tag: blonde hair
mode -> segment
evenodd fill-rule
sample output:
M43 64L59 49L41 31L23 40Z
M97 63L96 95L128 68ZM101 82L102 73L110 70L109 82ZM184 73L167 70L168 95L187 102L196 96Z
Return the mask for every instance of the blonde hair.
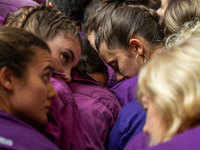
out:
M181 30L177 33L171 35L166 39L165 46L167 48L172 47L174 45L178 45L180 44L189 38L193 36L195 36L200 35L200 23L199 19L195 19L195 20L188 22L186 22Z
M200 18L200 9L199 11L200 4L199 0L174 0L170 2L165 12L165 19L166 27L169 33L167 34L171 34L179 32L179 31L183 26L185 23L196 19L199 18Z
M160 111L161 115L167 131L163 136L164 142L170 139L176 134L182 132L188 128L190 128L200 124L200 60L198 56L200 56L200 36L194 37L179 45L164 50L160 53L152 60L141 69L139 74L138 89L138 98L140 99L142 96L144 94L150 97L155 103Z

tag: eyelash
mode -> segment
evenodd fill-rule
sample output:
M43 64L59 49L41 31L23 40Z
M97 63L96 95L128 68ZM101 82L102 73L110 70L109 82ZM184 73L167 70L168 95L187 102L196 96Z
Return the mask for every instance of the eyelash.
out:
M113 70L116 70L118 68L117 64L113 65L112 66Z
M51 74L49 73L45 75L43 76L45 77L43 77L45 81L45 82L49 82L51 77Z
M62 56L65 62L69 60L69 56L65 54L62 55Z

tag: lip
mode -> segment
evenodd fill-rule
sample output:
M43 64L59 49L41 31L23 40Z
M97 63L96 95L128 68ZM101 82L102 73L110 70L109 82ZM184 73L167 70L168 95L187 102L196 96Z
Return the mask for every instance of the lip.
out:
M45 107L46 114L47 113L51 112L50 111L50 106L49 106Z

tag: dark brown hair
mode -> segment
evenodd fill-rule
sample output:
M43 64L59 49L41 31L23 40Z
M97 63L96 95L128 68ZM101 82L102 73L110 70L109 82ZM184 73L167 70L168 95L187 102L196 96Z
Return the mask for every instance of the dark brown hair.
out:
M51 40L57 35L60 33L63 33L63 35L67 35L69 33L76 35L81 45L82 45L82 40L78 30L72 22L60 12L54 9L50 6L46 6L44 4L33 7L27 8L27 10L25 11L19 11L14 12L15 18L14 16L12 20L8 18L9 21L4 25L7 26L16 27L22 29L24 29L34 34L39 37L45 41ZM21 10L23 10L22 7Z
M164 31L165 26L163 18L161 17L153 10L141 5L131 5L127 6L122 6L113 11L113 12L109 18L104 22L96 36L96 42L95 40L97 50L98 50L101 43L103 42L107 45L108 49L112 49L118 47L122 49L126 49L126 51L129 46L129 43L130 39L137 35L140 36L146 40L150 46L154 47L162 43L165 36Z
M0 68L1 68L5 66L12 70L16 77L20 78L24 77L27 71L27 66L32 60L37 52L38 49L35 47L39 47L42 48L38 50L44 50L49 52L50 54L50 51L47 45L42 40L30 33L26 31L20 29L8 27L0 27Z
M89 20L88 18L88 22L85 24L84 31L89 34L90 33L94 31L95 33L96 34L99 28L105 20L112 12L112 11L121 6L128 5L143 5L148 6L149 2L149 0L103 0L99 7L94 14Z

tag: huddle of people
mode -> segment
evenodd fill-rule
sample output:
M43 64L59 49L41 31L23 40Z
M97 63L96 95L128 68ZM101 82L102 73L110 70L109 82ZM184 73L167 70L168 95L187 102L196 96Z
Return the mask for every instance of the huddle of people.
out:
M174 150L185 149L198 150L200 146L200 58L200 19L200 0L105 0L77 0L73 1L63 0L49 0L43 1L19 0L19 7L14 0L0 2L2 24L0 28L0 125L0 149L13 149L20 150L25 149L34 150L38 149L67 150L144 150Z

